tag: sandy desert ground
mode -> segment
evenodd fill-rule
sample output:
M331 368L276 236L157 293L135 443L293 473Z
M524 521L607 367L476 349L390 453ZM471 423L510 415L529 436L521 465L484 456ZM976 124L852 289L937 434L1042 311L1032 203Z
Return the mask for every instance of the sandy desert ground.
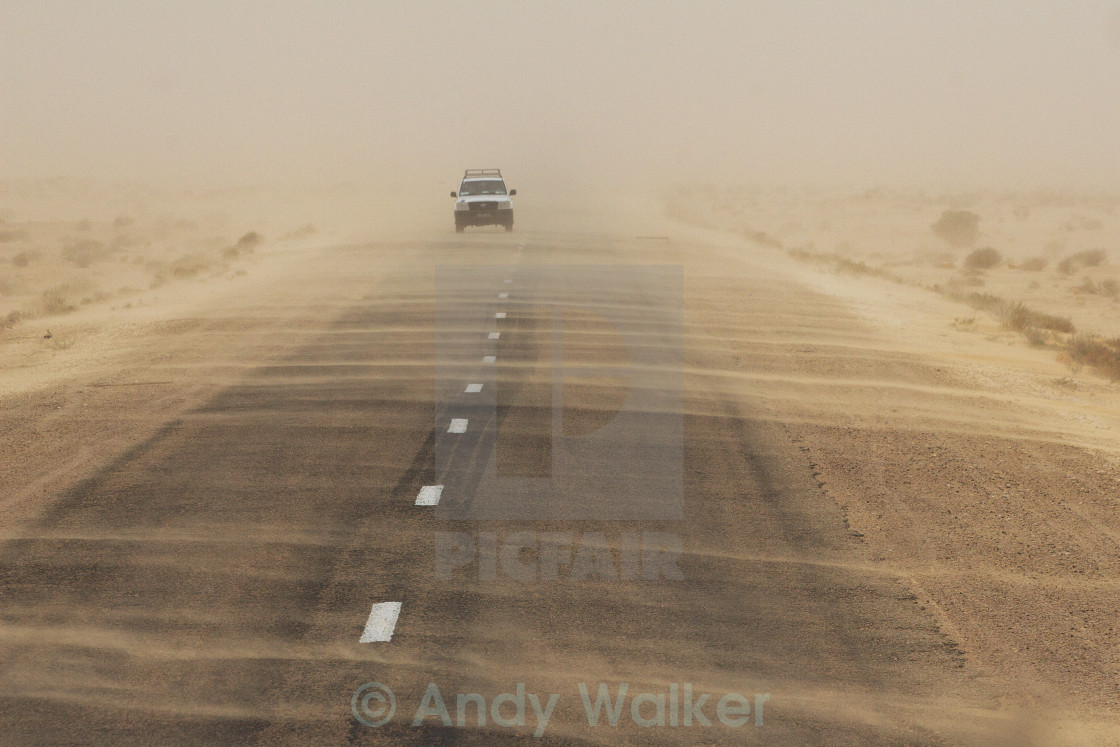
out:
M917 743L974 743L964 723L1011 735L1008 744L1120 744L1120 394L1107 366L1079 356L1076 340L1108 342L1120 334L1120 199L1096 196L1016 195L821 194L690 188L603 226L562 233L565 216L528 214L525 231L537 264L615 261L681 264L685 272L686 384L690 418L723 416L712 402L734 402L806 462L818 489L842 520L843 555L763 553L754 559L770 564L842 569L898 585L900 602L932 620L937 645L967 685L940 701L920 686L891 698L869 686L843 699L845 675L837 672L830 687L790 686L782 706L806 719L852 723ZM208 402L327 329L343 307L370 299L369 276L413 278L402 287L425 288L435 255L411 247L453 241L437 222L424 231L398 225L358 252L361 230L336 224L312 208L223 211L223 197L180 198L60 193L57 185L9 186L0 231L0 309L7 321L0 335L0 538L28 537L77 485ZM975 211L980 233L968 246L951 247L929 228L947 209ZM39 631L9 620L0 637L10 647L68 641L63 623ZM482 264L514 246L484 232L466 238L469 262ZM1068 319L1072 333L1017 323L1007 310L1016 301L1041 314ZM967 255L990 245L1001 257L988 269L968 269ZM701 555L746 560L721 539ZM923 659L884 664L923 678ZM866 620L866 635L887 640L894 634ZM918 732L891 732L894 718L921 726ZM30 677L16 669L4 694ZM999 298L979 308L972 292ZM86 645L123 646L105 630L106 641Z
M750 249L791 259L790 273L853 310L876 330L876 343L827 340L806 332L805 361L831 358L838 368L800 382L760 381L758 385L814 463L821 484L843 509L850 528L889 571L906 579L961 649L969 666L1007 678L1008 695L1041 721L1085 720L1072 731L1090 734L1097 719L1113 741L1120 693L1120 589L1117 572L1120 561L1119 372L1120 301L1117 297L1120 205L1117 195L1048 193L936 195L875 190L850 195L698 188L668 197L668 212L684 222L741 236ZM931 228L946 210L969 210L980 217L978 235L964 247L944 241ZM1019 326L1005 311L1017 304L1070 323L1069 332ZM873 358L874 381L846 376L843 358ZM987 246L997 250L998 260L983 269L969 267L968 255ZM900 355L926 362L920 376L899 368ZM1094 341L1107 349L1099 359L1078 357ZM975 294L991 294L996 302L977 305Z

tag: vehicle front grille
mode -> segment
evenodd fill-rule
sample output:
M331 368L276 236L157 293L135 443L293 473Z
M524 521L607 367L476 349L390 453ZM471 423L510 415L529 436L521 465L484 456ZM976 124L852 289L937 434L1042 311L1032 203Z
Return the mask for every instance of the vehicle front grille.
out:
M469 204L470 210L496 210L496 203L492 202L473 202Z

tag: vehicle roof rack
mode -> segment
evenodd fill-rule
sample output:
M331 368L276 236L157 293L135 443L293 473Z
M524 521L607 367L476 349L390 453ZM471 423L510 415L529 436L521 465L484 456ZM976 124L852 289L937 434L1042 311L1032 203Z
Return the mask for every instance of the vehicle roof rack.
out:
M466 169L465 171L464 178L494 176L501 177L500 169Z

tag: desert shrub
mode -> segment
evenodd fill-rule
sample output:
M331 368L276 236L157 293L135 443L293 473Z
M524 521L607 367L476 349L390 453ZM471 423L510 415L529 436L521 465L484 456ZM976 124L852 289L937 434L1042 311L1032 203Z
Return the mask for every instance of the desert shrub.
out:
M1068 334L1074 332L1074 326L1071 319L1067 317L1063 317L1030 310L1028 310L1026 324L1029 327L1034 327Z
M1099 249L1080 251L1068 256L1061 260L1058 265L1058 269L1065 274L1071 274L1075 271L1082 268L1099 266L1105 261L1106 255L1104 251Z
M1002 257L999 251L991 247L985 247L973 251L965 258L964 263L965 267L970 269L979 270L989 269L995 266L1001 261Z
M227 258L233 258L237 257L242 253L251 253L255 247L263 241L263 237L255 231L250 231L239 238L236 244L226 248L223 252L223 256Z
M62 250L61 255L65 260L70 262L81 268L85 268L97 261L104 259L109 253L101 242L89 239L74 242Z
M871 267L863 261L853 261L843 257L837 257L835 260L835 267L837 272L857 275L866 275L880 277L890 277L883 270Z
M1067 349L1068 356L1077 364L1088 365L1101 371L1113 379L1120 379L1120 352L1114 344L1086 335L1078 335L1070 343Z
M1003 299L988 293L978 293L974 292L960 298L965 302L974 308L983 311L998 310L1004 303Z
M43 312L48 315L53 315L67 313L77 308L71 304L68 299L70 289L66 286L57 286L43 292L41 301Z
M1114 279L1106 279L1099 282L1094 282L1090 277L1084 277L1080 285L1073 289L1077 292L1106 296L1116 298L1120 293L1120 283Z
M1048 340L1048 336L1044 331L1037 328L1030 328L1024 331L1024 335L1029 343L1032 347L1041 347L1045 346Z
M317 234L317 229L315 225L308 223L284 235L284 239L288 240L308 237Z
M6 329L18 324L22 317L21 312L17 310L11 312L0 321L0 329Z
M177 278L187 278L195 276L210 267L210 262L204 255L197 253L192 253L178 258L173 264L171 268L173 276Z
M1003 325L1012 329L1020 331L1032 327L1030 323L1031 311L1021 302L1010 302L1002 305L999 309L999 315Z
M931 225L931 230L938 236L953 246L968 246L976 242L979 234L979 216L971 211L963 210L946 210L936 222Z
M1077 286L1073 289L1077 292L1091 294L1098 294L1098 289L1096 283L1088 277L1084 277L1080 285Z
M1045 329L1068 334L1074 331L1072 320L1067 317L1061 317L1032 310L1021 302L1009 302L993 294L972 292L964 296L949 294L953 297L979 310L992 312L998 315L1004 326L1019 331L1035 328Z
M1034 272L1043 270L1048 265L1048 259L1041 257L1034 257L1024 261L1017 266L1018 269Z
M35 251L22 251L13 256L11 260L12 264L19 268L27 267L31 262L39 257L39 252Z
M246 251L251 250L263 241L263 237L255 231L250 231L239 238L236 245L239 250Z

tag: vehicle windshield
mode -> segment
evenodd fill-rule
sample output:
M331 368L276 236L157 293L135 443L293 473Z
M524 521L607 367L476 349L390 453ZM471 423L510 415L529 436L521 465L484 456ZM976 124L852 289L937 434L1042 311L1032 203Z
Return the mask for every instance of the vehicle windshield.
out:
M460 196L485 195L506 195L505 183L499 179L493 179L491 180L480 180L462 181L460 192Z

